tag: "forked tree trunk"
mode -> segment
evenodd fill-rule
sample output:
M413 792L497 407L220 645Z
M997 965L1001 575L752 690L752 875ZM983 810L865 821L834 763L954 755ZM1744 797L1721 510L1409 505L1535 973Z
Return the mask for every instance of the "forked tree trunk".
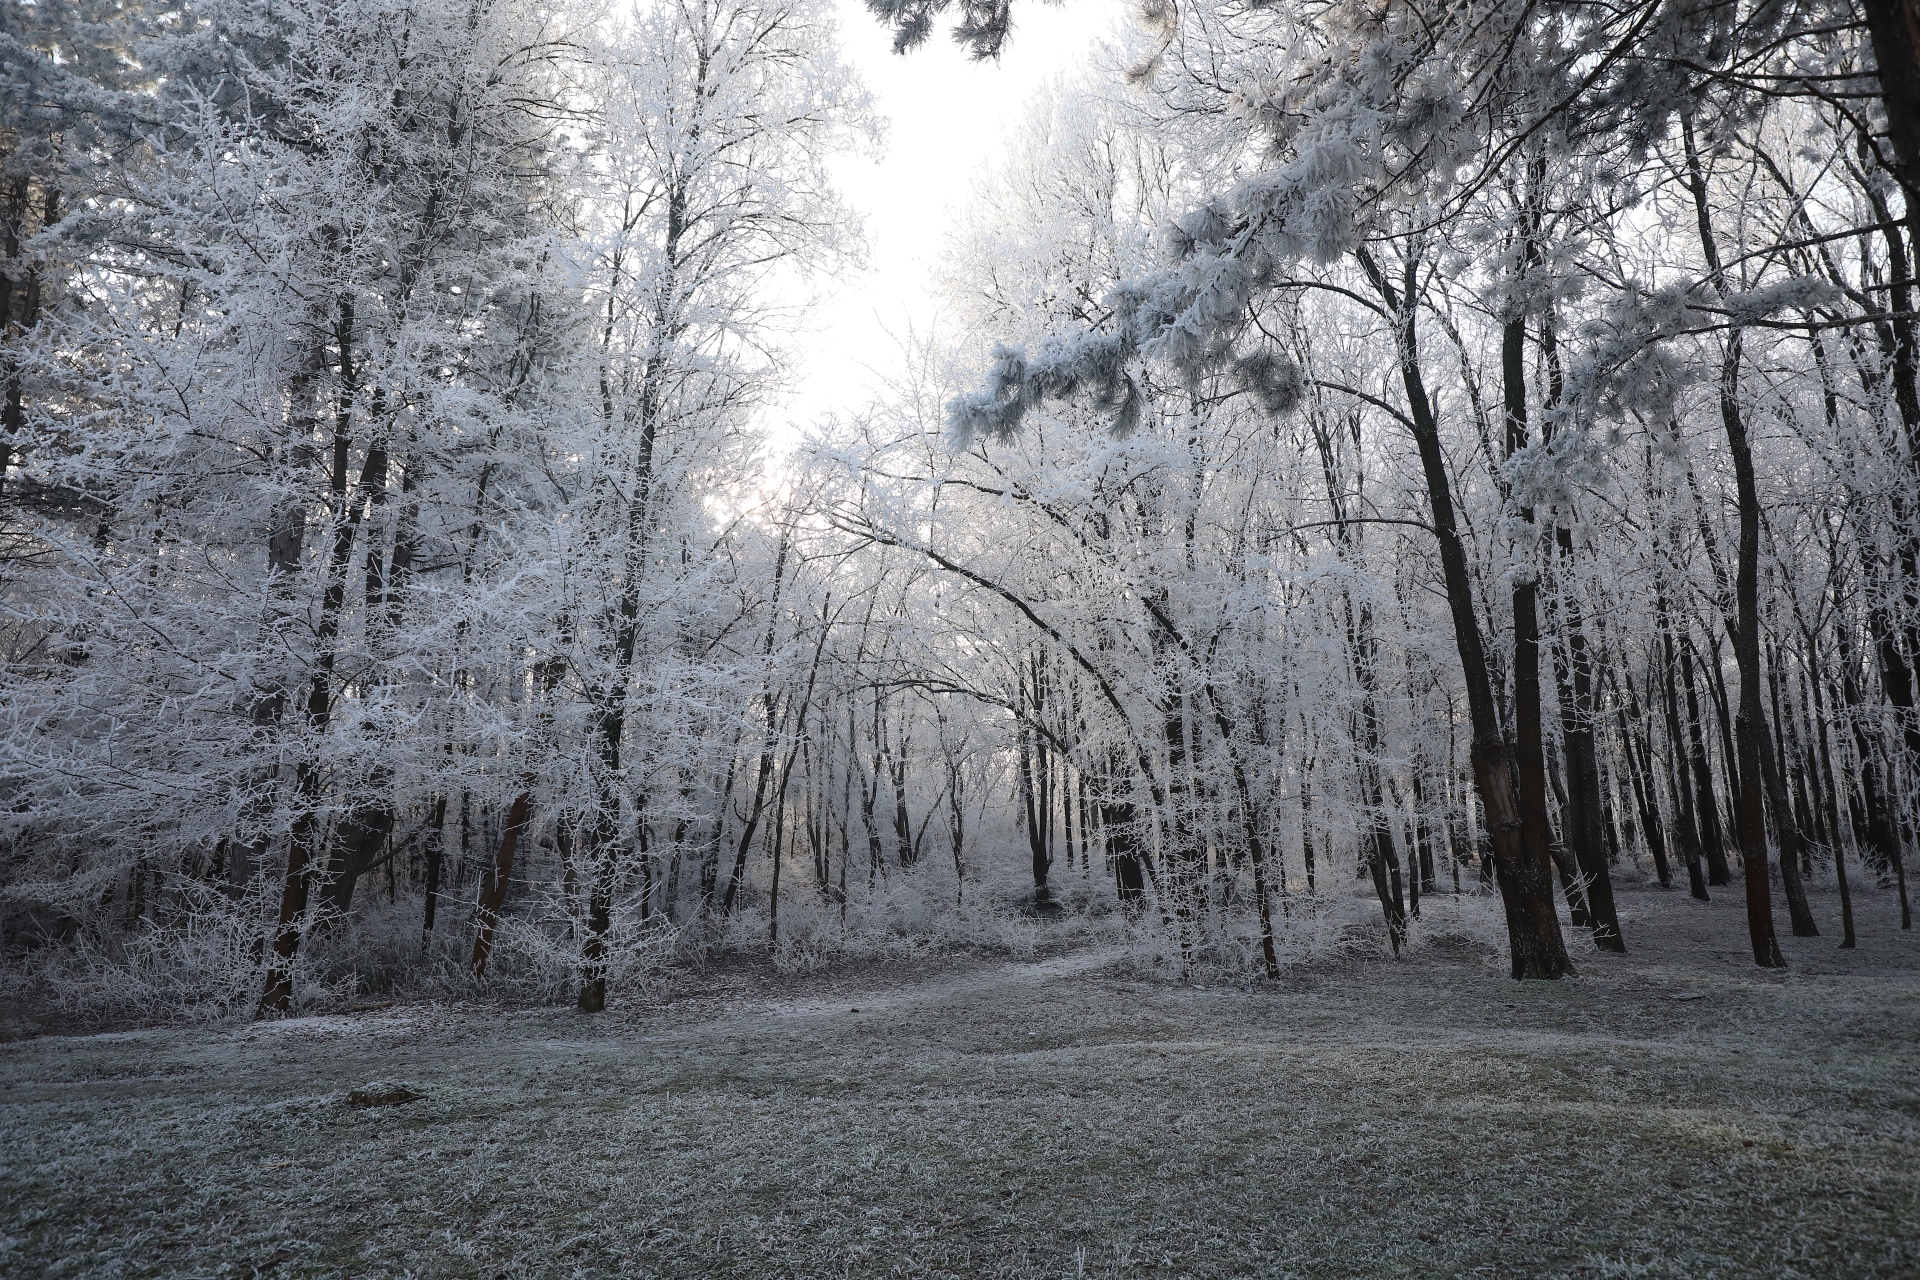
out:
M499 913L504 904L511 878L518 847L532 817L532 792L523 790L511 803L493 863L486 872L477 904L475 941L469 964L470 971L476 976L484 975L490 958Z
M341 391L336 410L329 488L334 527L314 637L316 656L308 682L305 710L306 727L317 736L325 734L331 723L335 689L333 681L344 618L349 573L358 536L375 492L386 484L387 460L385 441L376 437L369 445L357 480L349 481L355 405L351 394L357 379L353 358L355 323L352 301L342 298L336 311L335 330ZM321 871L319 856L321 785L319 769L310 759L296 765L295 811L281 901L266 978L255 1016L284 1014L292 1007L292 964L302 940L312 888Z
M1458 530L1446 460L1418 361L1413 293L1417 285L1411 260L1406 268L1403 295L1364 250L1356 256L1396 319L1396 349L1409 407L1410 424L1420 458L1468 702L1472 739L1470 754L1494 855L1509 935L1512 976L1551 979L1573 973L1554 906L1551 872L1545 848L1526 841L1511 759L1500 730L1486 653L1472 596L1470 568Z

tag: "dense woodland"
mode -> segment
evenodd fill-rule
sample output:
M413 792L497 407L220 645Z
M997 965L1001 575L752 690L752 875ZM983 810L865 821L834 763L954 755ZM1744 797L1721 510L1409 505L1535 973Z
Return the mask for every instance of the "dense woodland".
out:
M14 975L86 1009L279 1014L355 984L490 983L599 1010L625 979L670 956L762 947L791 962L880 936L985 941L1006 917L1091 918L1161 945L1174 963L1277 975L1295 930L1363 894L1380 947L1402 951L1434 894L1499 901L1516 978L1571 973L1577 936L1628 949L1615 884L1744 897L1755 963L1782 965L1776 927L1852 945L1856 916L1911 918L1907 874L1920 798L1920 402L1913 273L1920 242L1920 23L1913 0L1286 0L1145 6L1120 48L1034 103L944 250L942 327L903 344L891 390L771 447L808 299L860 265L859 229L829 181L834 157L881 144L881 120L840 54L846 43L956 39L989 60L1021 12L991 0L870 0L878 20L841 23L822 0L185 0L9 0L0 12L0 579L0 912Z

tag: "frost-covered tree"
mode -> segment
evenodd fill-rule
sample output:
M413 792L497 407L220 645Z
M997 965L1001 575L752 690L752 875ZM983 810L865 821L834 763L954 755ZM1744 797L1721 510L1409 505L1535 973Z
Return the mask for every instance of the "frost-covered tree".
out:
M598 1007L654 956L751 945L788 964L908 934L974 940L1066 911L1102 917L1180 963L1273 972L1351 906L1395 953L1420 942L1434 894L1498 893L1516 976L1567 973L1575 929L1607 949L1638 945L1611 902L1616 882L1743 892L1755 960L1773 963L1776 896L1798 936L1821 929L1809 887L1834 886L1850 942L1858 889L1905 901L1920 756L1920 404L1912 332L1914 250L1896 81L1875 71L1876 28L1837 6L1283 4L1156 9L1113 68L1053 87L1013 133L946 248L943 320L884 396L831 417L786 461L765 447L811 298L858 262L858 227L829 184L832 157L873 141L873 108L839 57L827 9L801 0L667 0L604 11L402 0L367 6L210 1L172 10L27 6L7 18L6 466L4 847L9 936L48 941L44 970L109 958L129 984L167 973L167 998L284 1012L337 982L487 984ZM990 57L1013 10L961 6L962 40ZM944 10L883 7L910 47Z
M87 202L115 150L133 141L138 98L130 93L144 78L130 47L158 17L139 5L102 3L10 4L0 14L0 209L0 411L0 497L9 509L40 494L6 493L4 486L27 421L31 334L41 317L67 300L66 271L79 248L52 233L70 213Z
M573 826L570 874L578 878L585 954L581 1008L599 1009L605 1000L604 948L618 896L638 873L643 904L655 871L680 857L680 840L659 851L646 847L656 805L684 808L723 766L687 753L688 733L668 730L711 700L714 663L741 655L721 638L742 624L742 615L717 588L732 577L704 504L749 488L754 464L746 432L780 378L778 339L797 319L795 304L776 301L797 275L844 263L858 251L857 223L839 203L825 170L828 157L871 139L875 126L865 94L836 53L834 23L825 7L802 0L679 0L648 7L593 52L590 78L595 146L590 192L583 204L585 305L593 320L579 369L578 415L554 438L557 491L550 659L566 669L552 693L578 703L571 729L593 744L565 822ZM764 605L779 604L778 570ZM709 715L705 732L726 737Z
M1248 344L1248 321L1270 297L1328 289L1371 310L1395 349L1400 386L1384 397L1345 387L1405 426L1417 447L1464 675L1478 780L1506 896L1516 975L1552 976L1566 969L1546 879L1555 841L1546 811L1530 565L1515 566L1517 744L1502 724L1445 435L1444 410L1421 330L1435 284L1436 255L1478 220L1510 265L1487 275L1475 304L1504 319L1508 499L1531 522L1535 496L1562 489L1598 422L1673 394L1667 344L1716 329L1714 294L1727 298L1691 131L1707 103L1717 138L1766 112L1754 78L1791 81L1823 62L1842 80L1863 77L1817 12L1766 7L1709 12L1650 5L1600 15L1515 8L1488 14L1404 7L1190 11L1139 65L1167 121L1186 115L1241 121L1240 178L1174 222L1169 265L1115 288L1103 316L1077 334L999 353L985 391L955 401L952 421L961 433L1007 439L1038 403L1076 397L1116 408L1121 430L1138 424L1146 369L1155 363L1190 378L1229 368L1247 389L1281 405L1296 397L1297 369ZM1552 291L1566 248L1542 242L1554 201L1586 201L1602 234L1627 234L1621 211L1660 183L1643 173L1650 150L1678 132L1686 143L1681 189L1693 192L1703 260L1667 329L1645 311L1616 311L1618 341L1562 351ZM1740 522L1724 609L1740 678L1736 823L1747 879L1756 960L1774 962L1764 811L1785 805L1767 770L1757 594L1759 507L1736 380L1742 323L1821 301L1820 286L1783 278L1719 311L1736 319L1718 380ZM1564 639L1557 668L1576 771L1573 825L1597 929L1617 938L1595 849L1596 774L1584 745L1594 674L1571 600L1555 597ZM1896 374L1904 346L1900 306L1888 320ZM1544 391L1528 388L1530 347L1543 363ZM1897 664L1890 665L1889 696L1902 706Z
M241 895L279 885L263 1008L286 1008L297 950L324 895L340 907L392 837L400 775L443 767L440 748L480 691L459 674L531 473L530 389L546 357L567 284L548 278L559 206L555 131L566 110L553 67L553 16L521 5L211 5L185 10L171 32L141 49L156 82L140 157L61 228L92 246L71 286L83 299L46 338L45 377L58 387L30 422L29 478L75 498L31 534L45 570L25 589L19 626L35 647L12 671L9 723L17 821L64 897L83 901L132 868L132 913L159 878L192 871Z

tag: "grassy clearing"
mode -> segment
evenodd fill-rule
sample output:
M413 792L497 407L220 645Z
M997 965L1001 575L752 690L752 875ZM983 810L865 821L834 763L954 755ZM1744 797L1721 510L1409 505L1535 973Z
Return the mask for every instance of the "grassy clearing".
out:
M1920 945L1873 915L1854 954L1826 939L1784 939L1794 968L1779 976L1744 965L1738 901L1627 893L1630 956L1585 955L1577 982L1516 985L1476 948L1437 946L1410 960L1303 964L1275 984L1184 986L1115 951L1083 951L1035 964L961 960L785 977L744 969L703 976L593 1020L562 1009L420 1005L246 1027L43 1038L0 1047L6 1146L0 1154L0 1269L10 1276L827 1277L1737 1276L1910 1277L1920 1272L1920 1165L1916 1161Z

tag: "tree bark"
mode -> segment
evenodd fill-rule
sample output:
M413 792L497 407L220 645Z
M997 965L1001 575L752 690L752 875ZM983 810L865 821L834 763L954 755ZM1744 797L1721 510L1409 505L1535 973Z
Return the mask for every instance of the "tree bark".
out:
M1690 637L1684 634L1679 639L1680 680L1686 701L1686 751L1696 818L1707 869L1707 884L1721 886L1731 883L1731 868L1725 857L1725 837L1721 827L1702 721L1694 672L1693 647Z
M1702 867L1702 840L1695 816L1694 793L1689 781L1690 741L1683 733L1679 709L1680 668L1664 595L1656 595L1656 616L1659 625L1663 664L1660 681L1664 695L1668 763L1667 778L1675 813L1682 858L1688 875L1690 896L1699 901L1710 901L1707 883Z
M1774 715L1770 740L1762 745L1762 759L1769 806L1775 815L1774 825L1780 850L1780 866L1783 890L1788 905L1791 931L1795 937L1818 936L1819 932L1812 915L1801 876L1801 862L1805 856L1805 838L1785 784L1785 743L1787 721L1782 717L1779 689L1778 657L1776 648L1770 665L1768 685Z
M304 711L306 728L316 736L324 735L332 722L335 674L350 570L358 532L369 510L373 491L386 483L387 457L385 440L376 436L367 448L357 481L350 481L356 371L354 356L356 324L352 300L343 297L336 307L334 329L340 389L336 405L329 484L333 531L315 634L316 656L309 677ZM296 765L295 810L280 909L273 937L272 954L256 1016L268 1016L288 1012L292 997L292 964L300 944L313 883L319 875L321 783L319 768L310 758Z
M1860 789L1864 803L1854 816L1862 844L1879 852L1885 867L1895 873L1898 888L1903 929L1911 927L1911 912L1906 889L1901 845L1897 829L1890 823L1890 801L1882 798L1874 752L1862 715L1862 697L1854 673L1855 661L1847 635L1847 628L1843 619L1835 628L1837 655L1840 661L1842 698L1851 715Z
M1735 583L1734 649L1739 678L1739 708L1734 721L1738 771L1736 796L1737 834L1742 857L1750 943L1755 964L1770 968L1786 967L1774 928L1764 807L1766 735L1763 707L1758 582L1760 503L1746 423L1737 399L1743 347L1741 330L1736 325L1726 336L1718 389L1720 412L1734 469L1739 531ZM1683 140L1701 245L1713 284L1724 293L1726 284L1708 209L1706 181L1689 122L1683 122Z
M1551 875L1546 848L1528 841L1522 829L1522 812L1514 784L1513 763L1500 731L1487 658L1473 601L1468 559L1457 529L1450 476L1419 364L1413 293L1417 285L1411 260L1406 267L1404 298L1366 250L1360 250L1357 258L1395 318L1396 350L1440 556L1442 574L1467 693L1472 739L1470 750L1477 788L1484 806L1509 933L1511 972L1516 979L1553 979L1573 973L1554 906Z
M494 859L483 882L477 905L475 941L468 967L475 976L484 975L489 962L499 913L505 901L519 844L531 821L533 797L531 791L522 791L511 803Z
M1602 827L1602 800L1593 722L1595 703L1590 660L1579 610L1570 597L1570 582L1562 581L1552 601L1563 637L1563 651L1555 656L1556 676L1570 793L1568 837L1583 879L1591 927L1597 947L1621 954L1626 950L1616 911ZM1562 566L1570 562L1572 554L1571 536L1565 526L1556 526L1555 541Z
M433 797L425 848L425 883L422 940L423 950L430 942L435 923L442 873L444 846L444 827L448 798L444 792Z
M1650 743L1650 729L1646 726L1629 671L1618 674L1609 669L1608 677L1616 687L1616 713L1622 750L1627 760L1630 786L1641 820L1641 829L1654 861L1659 884L1664 890L1671 887L1671 866L1654 781ZM1618 697L1622 686L1626 694L1624 701Z
M1407 913L1403 895L1402 873L1383 793L1380 759L1382 746L1376 704L1376 643L1371 633L1369 608L1360 606L1352 639L1354 670L1360 693L1356 742L1356 762L1368 824L1364 839L1366 866L1383 913L1393 953L1398 957L1407 941Z

